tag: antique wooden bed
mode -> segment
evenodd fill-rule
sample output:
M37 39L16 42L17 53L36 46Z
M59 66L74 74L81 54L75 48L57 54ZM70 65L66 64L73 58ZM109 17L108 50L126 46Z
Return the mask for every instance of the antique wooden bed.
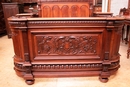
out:
M90 4L87 2L71 2L61 3L63 2L43 3L38 5L42 8L39 11L39 18L14 17L11 17L8 19L12 33L12 37L14 46L14 50L15 54L14 59L14 68L17 75L23 77L26 81L27 84L34 84L34 78L39 77L67 77L88 76L99 76L100 81L104 82L108 82L108 77L116 72L120 66L119 62L120 62L119 46L120 44L121 31L122 23L124 19L119 17L91 17Z

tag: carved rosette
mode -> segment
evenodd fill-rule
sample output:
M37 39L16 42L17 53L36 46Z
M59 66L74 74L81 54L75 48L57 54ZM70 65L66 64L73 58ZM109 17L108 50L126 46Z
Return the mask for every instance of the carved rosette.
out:
M38 54L49 55L79 55L92 54L96 54L97 52L97 47L98 37L96 36L44 36L40 37L42 36L37 36L37 40Z

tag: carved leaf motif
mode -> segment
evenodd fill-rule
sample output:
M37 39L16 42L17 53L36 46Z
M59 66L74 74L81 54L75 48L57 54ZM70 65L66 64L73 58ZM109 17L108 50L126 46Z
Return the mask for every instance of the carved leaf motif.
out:
M98 39L97 38L99 37L95 36L45 36L41 37L37 36L38 52L39 54L50 55L80 55L84 54L83 55L88 53L94 54L98 51L96 51L97 47L97 41Z

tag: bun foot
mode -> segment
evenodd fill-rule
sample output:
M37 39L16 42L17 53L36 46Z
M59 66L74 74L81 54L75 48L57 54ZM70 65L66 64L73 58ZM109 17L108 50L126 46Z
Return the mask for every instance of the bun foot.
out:
M108 82L108 78L103 78L99 77L99 80L104 83Z
M29 85L30 85L34 84L34 80L26 80L25 82Z

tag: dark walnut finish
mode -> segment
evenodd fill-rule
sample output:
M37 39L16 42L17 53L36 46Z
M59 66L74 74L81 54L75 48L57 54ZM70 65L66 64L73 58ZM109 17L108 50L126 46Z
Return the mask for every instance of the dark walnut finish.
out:
M0 35L3 34L5 34L6 33L5 24L3 11L2 6L2 2L3 4L4 0L1 0L0 3Z
M8 38L11 38L11 31L9 27L7 18L13 16L14 16L19 13L18 3L2 3L4 15L5 25L6 23L6 29L8 36Z
M30 85L34 83L34 77L62 77L93 76L99 76L100 81L104 82L108 82L108 77L116 72L120 66L119 62L120 60L119 48L120 44L121 30L122 23L124 19L123 18L113 17L108 18L104 17L100 18L96 17L90 17L60 18L21 18L13 17L8 19L12 33L12 37L14 46L14 50L15 54L14 59L15 70L17 75L24 78L26 81L26 83Z

